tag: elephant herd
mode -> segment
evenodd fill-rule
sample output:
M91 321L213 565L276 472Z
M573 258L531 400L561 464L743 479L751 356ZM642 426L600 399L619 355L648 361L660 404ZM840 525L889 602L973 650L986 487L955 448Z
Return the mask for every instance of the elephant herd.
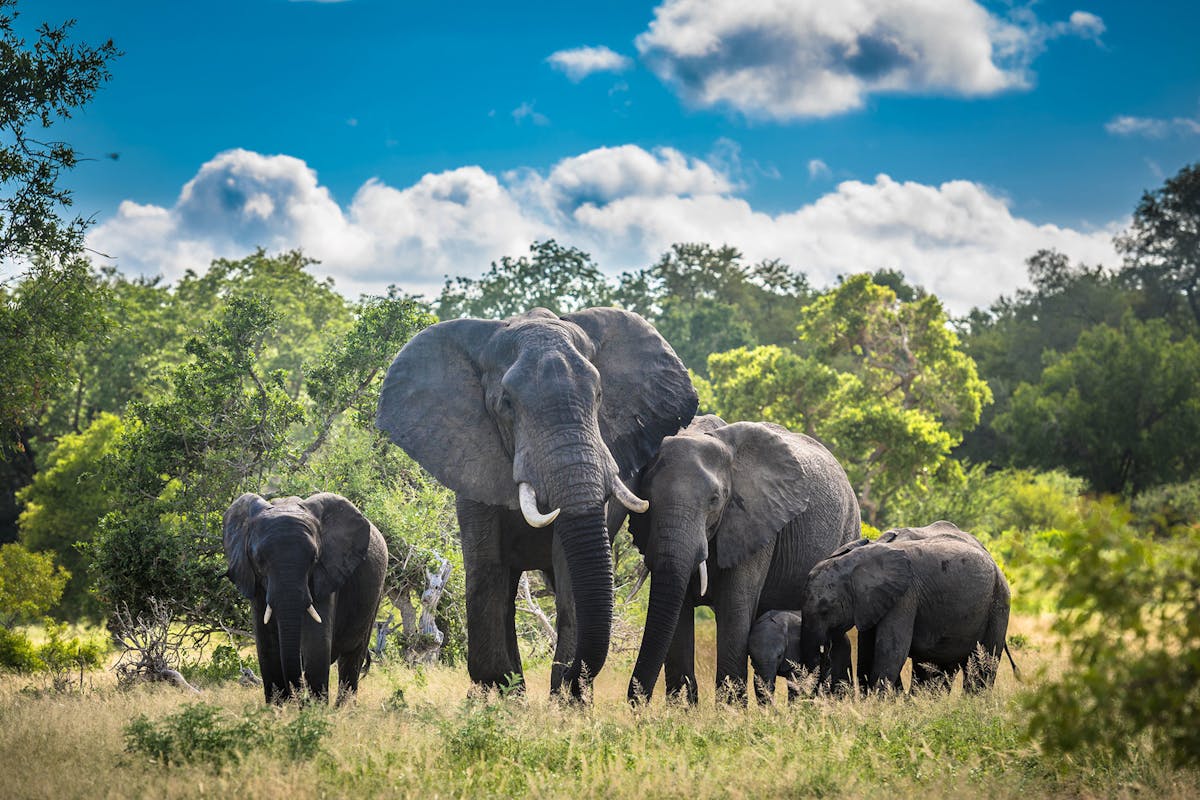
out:
M726 423L715 415L696 416L698 398L684 365L653 327L636 314L607 307L558 316L542 308L504 320L457 319L436 324L415 335L394 359L383 382L375 424L455 494L465 570L468 672L477 685L519 688L524 683L515 625L515 594L523 571L540 570L555 595L557 631L551 693L582 699L607 659L614 609L612 538L625 519L651 578L646 623L627 694L633 704L650 699L664 670L667 695L696 703L693 608L712 606L717 628L716 683L719 698L746 702L749 656L760 701L771 695L777 674L789 677L802 666L835 692L851 685L849 628L857 627L859 687L899 687L901 666L912 657L915 685L946 686L963 669L968 692L991 686L1006 633L1010 595L1003 575L977 540L948 523L887 532L876 542L862 538L858 502L842 467L818 441L770 423ZM305 682L319 696L327 692L330 664L338 662L339 700L355 690L382 590L387 554L382 536L354 506L336 494L320 493L305 500L242 495L225 514L224 539L231 581L252 602L259 661L268 701L289 697Z

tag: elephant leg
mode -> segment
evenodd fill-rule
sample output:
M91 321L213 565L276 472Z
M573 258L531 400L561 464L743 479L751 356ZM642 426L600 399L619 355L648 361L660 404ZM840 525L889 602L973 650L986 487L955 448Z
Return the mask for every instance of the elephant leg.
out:
M551 673L551 693L556 695L560 694L564 674L573 662L575 657L576 632L574 600L574 595L566 559L558 538L555 536L553 543L553 576L556 610L556 633L557 637Z
M956 674L958 669L957 665L941 665L929 663L913 658L911 688L914 693L921 690L948 694L951 689L953 678Z
M510 568L508 572L508 585L506 591L506 597L510 599L504 608L505 617L504 622L505 641L509 662L515 665L515 669L511 671L502 685L508 693L524 694L524 683L518 639L516 633L516 613L515 596L524 570Z
M290 696L291 692L283 673L278 640L278 631L274 625L262 623L262 617L265 611L265 599L261 603L256 600L253 604L252 608L256 647L265 698L268 703L278 702Z
M871 674L872 684L877 688L890 688L896 691L904 691L900 675L905 662L908 658L912 640L916 609L914 600L906 596L880 621L875 630L875 656Z
M677 700L684 701L693 706L698 704L698 691L694 663L694 609L690 602L685 601L681 609L678 623L664 663L666 691L668 700Z
M340 656L337 661L338 673L338 690L337 705L341 705L357 692L360 675L368 654L368 640L364 639L361 644Z
M964 692L977 693L991 688L994 684L1005 645L1010 611L1010 599L1008 587L1002 577L998 577L993 596L986 627L979 643L986 654L986 660L979 659L976 652L969 656L970 663L964 673Z
M500 521L495 509L460 497L457 506L463 554L466 598L468 650L467 661L469 675L475 684L487 687L507 686L515 674L517 682L523 681L520 659L515 647L515 586L510 568L502 559L500 553Z
M857 671L858 685L860 694L865 694L876 688L871 679L872 672L875 655L875 628L864 630L859 630L857 637Z
M774 542L762 548L722 575L714 605L717 627L717 650L716 683L718 700L743 705L747 703L748 650L749 632L759 611L758 602L774 551Z
M302 649L304 665L304 678L311 696L321 702L327 702L331 657L332 627L337 614L331 600L318 606L318 612L324 620L321 624L306 616L302 624Z
M830 662L830 684L829 689L833 694L841 696L852 691L851 656L851 648L848 636L844 633L839 636L834 636L831 643Z

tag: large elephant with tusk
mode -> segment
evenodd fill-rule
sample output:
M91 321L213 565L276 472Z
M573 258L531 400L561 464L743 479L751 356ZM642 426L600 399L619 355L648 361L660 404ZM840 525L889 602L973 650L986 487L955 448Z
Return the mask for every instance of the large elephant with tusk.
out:
M800 608L809 569L840 546L861 536L861 524L856 496L842 467L819 442L770 423L741 422L725 425L718 417L698 417L688 429L663 441L657 457L643 470L637 490L650 501L649 513L630 515L630 531L645 560L651 582L645 629L628 692L631 703L649 700L664 665L668 697L683 696L689 703L696 703L693 607L706 604L714 608L717 630L716 680L718 697L745 703L749 631L755 620L767 610ZM849 643L842 637L834 657L849 682Z
M223 517L223 544L228 564L227 575L243 596L252 600L254 629L261 675L267 702L278 702L289 698L300 688L302 675L312 695L326 697L331 663L338 663L339 704L356 691L383 589L388 557L384 537L351 502L333 493L317 493L308 498L286 497L268 502L257 494L245 493L234 501Z
M579 698L607 659L613 609L613 571L604 504L611 499L636 512L648 507L625 484L656 452L661 441L692 420L698 400L685 368L666 341L639 315L611 308L593 308L560 317L542 308L505 320L458 319L439 323L415 335L395 358L384 381L375 424L455 494L465 566L469 673L475 683L496 686L522 685L522 670L515 629L515 593L523 570L543 569L556 591L558 637L550 688Z

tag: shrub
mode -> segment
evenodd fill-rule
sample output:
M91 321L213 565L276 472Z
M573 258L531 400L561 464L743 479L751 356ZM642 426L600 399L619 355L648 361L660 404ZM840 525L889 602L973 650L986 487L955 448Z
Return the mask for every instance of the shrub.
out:
M23 632L0 627L0 670L22 673L31 673L41 670L45 666L38 656L34 646L28 637Z

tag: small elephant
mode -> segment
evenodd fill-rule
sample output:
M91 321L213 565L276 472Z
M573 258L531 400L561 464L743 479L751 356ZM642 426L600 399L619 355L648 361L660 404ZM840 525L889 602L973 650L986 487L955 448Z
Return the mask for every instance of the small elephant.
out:
M667 696L683 696L690 704L698 701L695 676L693 607L712 605L717 627L716 689L721 700L743 703L747 700L747 651L750 628L759 615L772 609L798 609L810 568L837 548L861 534L858 502L843 468L818 441L770 423L739 422L723 426L718 418L700 418L680 435L667 437L640 479L638 490L650 501L649 512L631 515L629 529L651 575L651 586L643 637L627 694L631 703L649 699L665 666ZM842 637L833 669L847 684L850 679L849 642Z
M773 610L765 613L756 620L750 632L748 647L750 662L754 670L756 694L761 702L769 701L774 695L776 681L781 675L787 681L789 703L799 696L798 680L802 626L802 615L799 611Z
M813 567L802 604L801 664L811 670L822 664L822 649L853 626L858 628L860 645L859 676L865 688L902 688L899 675L906 659L912 657L916 685L948 685L960 669L964 670L964 690L973 693L992 687L1001 651L1007 652L1006 635L1010 606L1010 587L996 563L978 541L955 528L952 532L912 529L890 532L889 541L858 540ZM990 658L967 669L980 646Z
M338 704L356 691L381 597L388 558L384 537L351 502L333 493L317 493L305 499L290 496L269 502L251 492L237 498L224 515L223 544L229 565L227 575L243 596L252 600L254 630L266 701L281 702L299 691L302 673L312 695L323 698L327 695L331 662L337 660L339 681Z

